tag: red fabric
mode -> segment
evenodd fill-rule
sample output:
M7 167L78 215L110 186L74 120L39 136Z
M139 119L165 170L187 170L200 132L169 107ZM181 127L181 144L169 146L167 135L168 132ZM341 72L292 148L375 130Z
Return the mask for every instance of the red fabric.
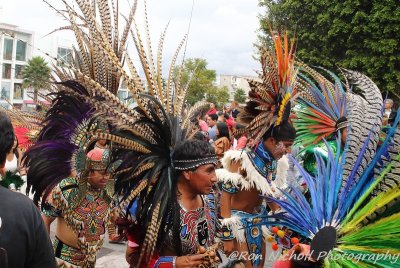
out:
M22 127L15 127L14 130L16 137L17 135L18 142L20 147L25 147L25 148L30 146L31 145L32 145L28 138L27 134L29 130L28 128Z
M216 114L217 112L218 111L214 108L210 109L207 113L207 115Z
M246 136L242 136L237 140L237 144L235 149L234 147L235 150L240 150L244 148L246 146L247 142L247 138Z
M274 268L292 268L293 266L291 261L289 260L284 260L282 261L278 261L274 262L273 267Z
M155 252L150 260L150 266L146 265L148 264L143 262L142 263L140 267L141 268L154 267L157 261L160 256L156 253ZM128 232L127 235L128 240L137 244L140 244L137 235L134 234L137 232ZM165 268L172 268L172 263L169 267L169 265L162 265L158 267ZM134 268L136 267L136 263L134 264L130 264L130 268ZM138 250L140 250L139 247Z
M201 131L208 132L208 127L207 123L203 120L199 120L199 124Z
M230 131L231 130L232 130L233 127L235 127L236 123L233 117L231 116L227 119L225 120L227 121L225 121Z

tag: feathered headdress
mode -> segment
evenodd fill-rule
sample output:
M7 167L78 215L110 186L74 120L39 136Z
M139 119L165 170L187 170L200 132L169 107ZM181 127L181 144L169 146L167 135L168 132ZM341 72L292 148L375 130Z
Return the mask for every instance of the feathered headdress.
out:
M238 120L248 125L243 131L248 133L249 138L253 138L257 141L269 130L271 126L277 126L289 118L291 106L291 100L295 97L297 89L296 78L297 80L297 70L294 64L294 42L292 41L289 48L289 39L286 33L283 37L278 32L277 34L271 33L274 45L274 49L264 48L260 48L260 58L262 69L260 76L261 80L248 80L251 89L249 93L249 100L239 115Z
M38 133L41 129L41 123L44 119L44 112L25 112L15 108L11 105L12 109L5 109L2 107L0 107L0 110L2 110L8 114L10 118L14 128L14 132L18 140L18 146L24 149L26 149L32 145L36 141Z
M99 123L94 114L95 110L87 104L81 101L82 98L90 99L89 95L85 88L73 81L67 81L58 85L61 87L65 87L65 91L61 90L57 93L53 94L54 97L52 105L47 113L43 122L43 127L38 135L37 141L24 155L24 162L28 169L27 180L28 185L27 190L29 193L31 187L35 193L34 198L35 203L45 199L55 185L65 178L79 174L85 170L87 163L87 157L86 155L95 141L106 137L112 140L111 135L106 133L98 133Z
M85 29L90 26L90 34L84 36L90 46L90 51L98 51L102 56L102 62L99 66L107 66L123 79L138 107L132 109L123 103L106 87L94 76L89 75L82 70L71 68L80 83L74 82L63 83L64 89L57 94L57 101L68 102L73 99L70 104L81 117L91 117L95 115L104 119L111 124L111 134L104 134L97 132L90 132L90 141L97 138L112 140L112 159L122 162L115 174L116 181L115 190L124 196L121 207L136 202L138 208L135 217L143 232L139 264L148 262L156 247L160 247L173 224L179 223L179 217L176 213L178 206L176 192L177 175L175 170L186 170L205 164L218 162L214 154L206 155L199 159L189 159L185 161L174 161L174 149L197 130L190 120L197 112L205 107L208 103L198 103L186 112L184 111L185 97L188 87L179 84L180 71L174 78L174 70L180 49L184 46L185 36L173 57L165 81L162 72L162 52L166 29L161 35L156 57L154 58L149 36L146 11L145 22L147 45L143 40L131 12L124 29L123 35L130 33L136 48L145 78L145 82L140 78L137 70L123 46L120 52L124 55L126 66L119 60L119 51L113 50L114 45L108 37L111 32L110 28L104 27L105 18L101 15L102 25L94 18L98 8L104 9L99 14L110 14L107 0L100 0L90 5L85 2L77 1L83 15L78 15L68 5L66 10L83 23L72 23L72 27ZM54 185L55 179L50 182L38 182L35 187L39 190ZM75 120L69 121L70 116L61 112L57 115L68 123L76 125ZM86 122L91 120L81 118L79 122ZM91 97L96 95L101 101ZM63 135L57 131L53 135ZM43 143L43 151L48 146ZM119 12L113 12L115 18ZM130 28L134 25L134 31ZM90 128L91 124L85 125Z
M295 120L293 120L297 133L296 143L305 146L314 145L325 139L329 138L340 129L347 128L347 104L345 87L337 76L328 70L324 70L334 79L334 83L330 81L317 71L300 62L297 63L301 67L299 75L299 96L296 100L300 107L296 111Z
M331 257L324 260L331 266L349 267L355 261L360 265L377 265L389 268L391 259L375 258L371 255L384 254L394 255L400 253L399 241L400 237L400 208L398 201L400 194L400 133L397 128L400 118L399 112L395 124L390 130L386 139L376 151L370 154L369 148L377 130L372 128L366 138L359 137L358 141L361 145L361 149L355 160L348 177L344 172L346 159L352 152L345 150L341 158L339 152L334 156L328 145L328 158L327 163L317 154L317 178L312 177L296 162L298 168L307 184L311 198L307 199L297 188L291 187L283 192L284 199L267 198L281 206L284 211L270 216L277 221L266 220L265 224L287 226L309 240L311 244L311 256L315 259L323 259L329 253ZM356 259L362 254L371 256L371 258ZM370 161L364 162L366 154Z

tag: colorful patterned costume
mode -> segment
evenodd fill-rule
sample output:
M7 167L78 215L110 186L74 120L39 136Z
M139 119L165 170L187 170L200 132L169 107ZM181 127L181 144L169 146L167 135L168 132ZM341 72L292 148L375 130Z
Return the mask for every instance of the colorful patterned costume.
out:
M96 258L96 254L103 244L106 227L109 219L110 203L112 192L108 192L107 189L96 189L88 184L86 193L80 194L79 189L79 182L77 178L69 178L63 180L53 189L47 200L42 206L42 211L44 215L52 217L62 217L78 236L78 250L65 244L56 237L53 243L55 254L58 264L66 263L74 265L78 267L94 267Z
M221 161L223 169L217 171L218 180L223 183L223 190L232 195L244 190L256 189L259 195L279 198L281 194L280 189L287 188L285 176L277 176L278 162L266 148L264 144L264 137L272 137L274 132L281 133L279 129L284 129L283 124L294 130L289 121L291 109L291 102L295 96L297 91L296 81L297 77L297 70L294 66L294 57L293 42L290 47L287 35L283 37L278 34L272 34L275 49L260 48L260 60L262 67L259 80L248 80L250 87L249 100L239 115L238 122L246 124L246 128L238 131L238 135L245 132L249 139L254 139L255 148L247 148L242 151L227 151ZM266 228L262 228L258 225L268 210L265 202L259 207L254 207L254 212L250 213L231 209L230 217L222 220L224 239L229 240L236 238L240 243L247 242L249 253L256 253L258 257L262 252L263 236L269 233ZM282 145L282 141L293 142L295 134L284 137L274 137L273 140ZM255 258L251 260L254 267L260 265L260 258ZM239 166L236 171L232 166Z
M200 246L205 248L209 248L216 244L219 229L218 217L217 213L218 207L218 192L216 188L208 196L203 195L202 198L204 206L194 210L187 210L180 205L180 230L179 234L181 242L182 255L189 255L196 254ZM156 253L152 258L150 267L155 267L159 268L166 267L172 267L176 257L172 256L160 256ZM167 236L167 238L161 247L173 251L175 250L173 246L176 242L176 238L170 230ZM132 246L137 244L138 240L137 238L141 231L136 230L128 234L128 245ZM130 266L135 268L135 265ZM135 213L132 210L131 213Z
M285 226L299 233L310 245L309 258L325 267L399 267L398 257L400 253L399 242L400 215L399 211L400 181L399 173L400 169L400 134L398 126L400 119L399 113L383 142L379 144L382 119L382 97L378 88L369 78L362 74L354 71L346 71L345 74L362 95L348 94L348 129L347 138L344 146L339 145L342 141L336 140L337 151L335 155L327 143L328 155L325 161L318 160L315 177L310 175L300 165L296 163L308 187L308 198L298 191L289 188L283 192L285 199L270 198L270 200L278 203L284 210L267 218L264 223L268 226ZM344 151L340 157L342 147Z
M275 196L278 197L280 193L278 189L282 189L286 188L285 178L277 175L278 162L272 158L261 142L254 151L250 149L246 149L242 151L227 151L222 161L223 169L218 169L217 174L218 180L222 182L222 190L231 194L234 194L241 190L248 190L255 187L261 195ZM254 256L260 256L262 252L262 242L265 236L271 233L259 224L269 210L265 202L253 213L235 210L231 210L231 218L221 220L224 227L221 240L231 240L235 238L240 242L246 242L249 250L249 254L257 254ZM229 172L231 164L239 161L241 164L241 168L247 176L244 176L238 173ZM251 262L256 266L260 264L260 258L254 258Z

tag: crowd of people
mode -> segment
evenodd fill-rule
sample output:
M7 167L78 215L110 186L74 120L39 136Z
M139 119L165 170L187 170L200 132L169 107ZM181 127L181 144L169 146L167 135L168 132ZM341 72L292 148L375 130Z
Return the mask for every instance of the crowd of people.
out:
M361 267L397 267L399 263L400 220L399 191L400 114L393 109L393 101L384 98L372 80L359 72L345 70L346 84L331 72L316 70L295 59L293 47L287 35L272 34L273 48L261 47L259 53L262 71L258 79L248 80L250 90L246 103L241 105L234 101L221 107L202 103L187 107L185 98L187 87L178 83L164 83L160 67L156 72L153 63L161 64L161 55L155 61L152 54L143 50L139 33L133 36L149 88L145 87L129 57L124 58L126 39L109 33L110 28L95 20L96 11L103 13L107 5L99 6L99 0L88 6L81 6L83 24L76 21L70 6L59 12L70 18L71 27L84 50L77 54L79 65L67 72L55 67L61 81L55 84L50 99L52 104L28 118L40 118L40 123L23 127L38 130L33 138L25 129L21 137L31 141L26 151L20 149L15 111L0 111L0 170L2 178L0 189L0 266L8 268L31 267L95 268L97 255L108 231L111 240L122 241L126 238L126 263L131 267L181 268L186 267L323 267L354 267L353 263L359 263ZM116 93L121 79L124 79L137 105L131 109L117 98ZM273 250L280 256L267 265L267 255ZM50 226L56 222L55 235L51 245ZM85 25L97 26L87 36ZM122 67L127 60L130 74ZM352 91L346 80L359 90Z
M246 134L240 130L244 130L244 125L236 122L236 119L239 113L239 104L235 101L233 101L229 104L224 104L220 112L212 102L209 110L203 112L199 112L195 117L194 123L196 124L199 130L194 136L197 139L209 142L215 149L216 154L219 159L221 159L226 151L232 149L239 150L244 148L248 142Z

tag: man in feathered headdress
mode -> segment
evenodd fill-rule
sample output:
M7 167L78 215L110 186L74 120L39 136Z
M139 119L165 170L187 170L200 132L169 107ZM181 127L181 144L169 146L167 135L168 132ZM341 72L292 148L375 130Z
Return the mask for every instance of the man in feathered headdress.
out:
M37 205L40 202L44 220L49 231L51 223L57 218L56 238L53 243L56 258L58 263L69 267L94 267L96 259L96 254L103 244L103 239L110 215L110 205L114 191L114 181L110 179L110 173L113 167L110 160L110 151L96 147L90 151L96 141L103 139L108 133L102 134L97 130L101 129L100 122L94 116L94 109L82 102L74 96L69 96L63 91L56 93L51 107L46 115L43 127L38 137L38 141L26 152L24 158L28 171L27 177L28 191L32 189L34 193L34 201ZM63 85L73 87L84 96L87 96L87 91L74 81L67 81Z
M296 131L289 121L290 109L290 101L295 92L296 73L292 51L293 47L289 50L287 36L283 38L284 46L280 36L274 36L275 51L261 50L262 73L261 77L262 81L248 81L252 89L249 94L249 102L240 114L238 120L248 124L245 130L248 134L250 139L254 139L255 143L254 148L247 148L242 151L227 151L222 160L223 169L217 170L217 176L222 185L221 212L223 227L223 236L225 252L229 254L234 250L241 252L247 252L256 257L247 261L246 267L262 267L265 254L265 247L262 228L256 224L260 222L260 216L264 215L269 211L279 209L274 203L266 204L261 196L280 196L280 188L286 188L285 178L277 178L277 172L278 160L290 151L296 135ZM268 232L264 229L264 235Z
M325 70L333 80L333 83L320 73L301 62L297 62L301 69L298 80L301 88L297 101L295 116L293 121L298 134L295 144L302 150L299 155L303 161L303 166L311 175L316 175L316 154L326 161L328 154L328 147L335 153L339 151L343 151L347 136L347 130L349 125L348 116L348 107L351 103L351 94L348 85L344 85L336 75L329 71ZM335 142L340 137L340 143ZM337 149L337 144L341 147ZM348 92L346 93L346 86Z
M168 228L163 237L156 238L156 248L149 267L181 267L185 265L212 267L217 263L215 245L217 237L218 210L217 212L218 197L215 191L215 184L217 180L215 172L215 167L218 161L211 145L205 141L194 140L187 140L181 144L173 151L172 162L176 175L172 177L173 188L169 189L174 199L170 200L172 206L168 209L172 222L167 222L163 229ZM143 234L145 228L143 221L137 221L131 229L127 251L127 260L134 268L140 261L140 252L144 245ZM131 210L131 216L140 215L140 211ZM133 204L134 208L143 201L139 199ZM213 251L209 250L214 247Z
M96 148L87 153L86 167L78 177L72 176L64 179L54 187L49 196L42 204L43 219L49 231L51 223L57 218L57 224L56 235L53 243L56 260L59 266L78 267L94 267L96 256L102 245L110 213L110 204L113 192L112 190L113 182L110 178L109 164L109 151Z

